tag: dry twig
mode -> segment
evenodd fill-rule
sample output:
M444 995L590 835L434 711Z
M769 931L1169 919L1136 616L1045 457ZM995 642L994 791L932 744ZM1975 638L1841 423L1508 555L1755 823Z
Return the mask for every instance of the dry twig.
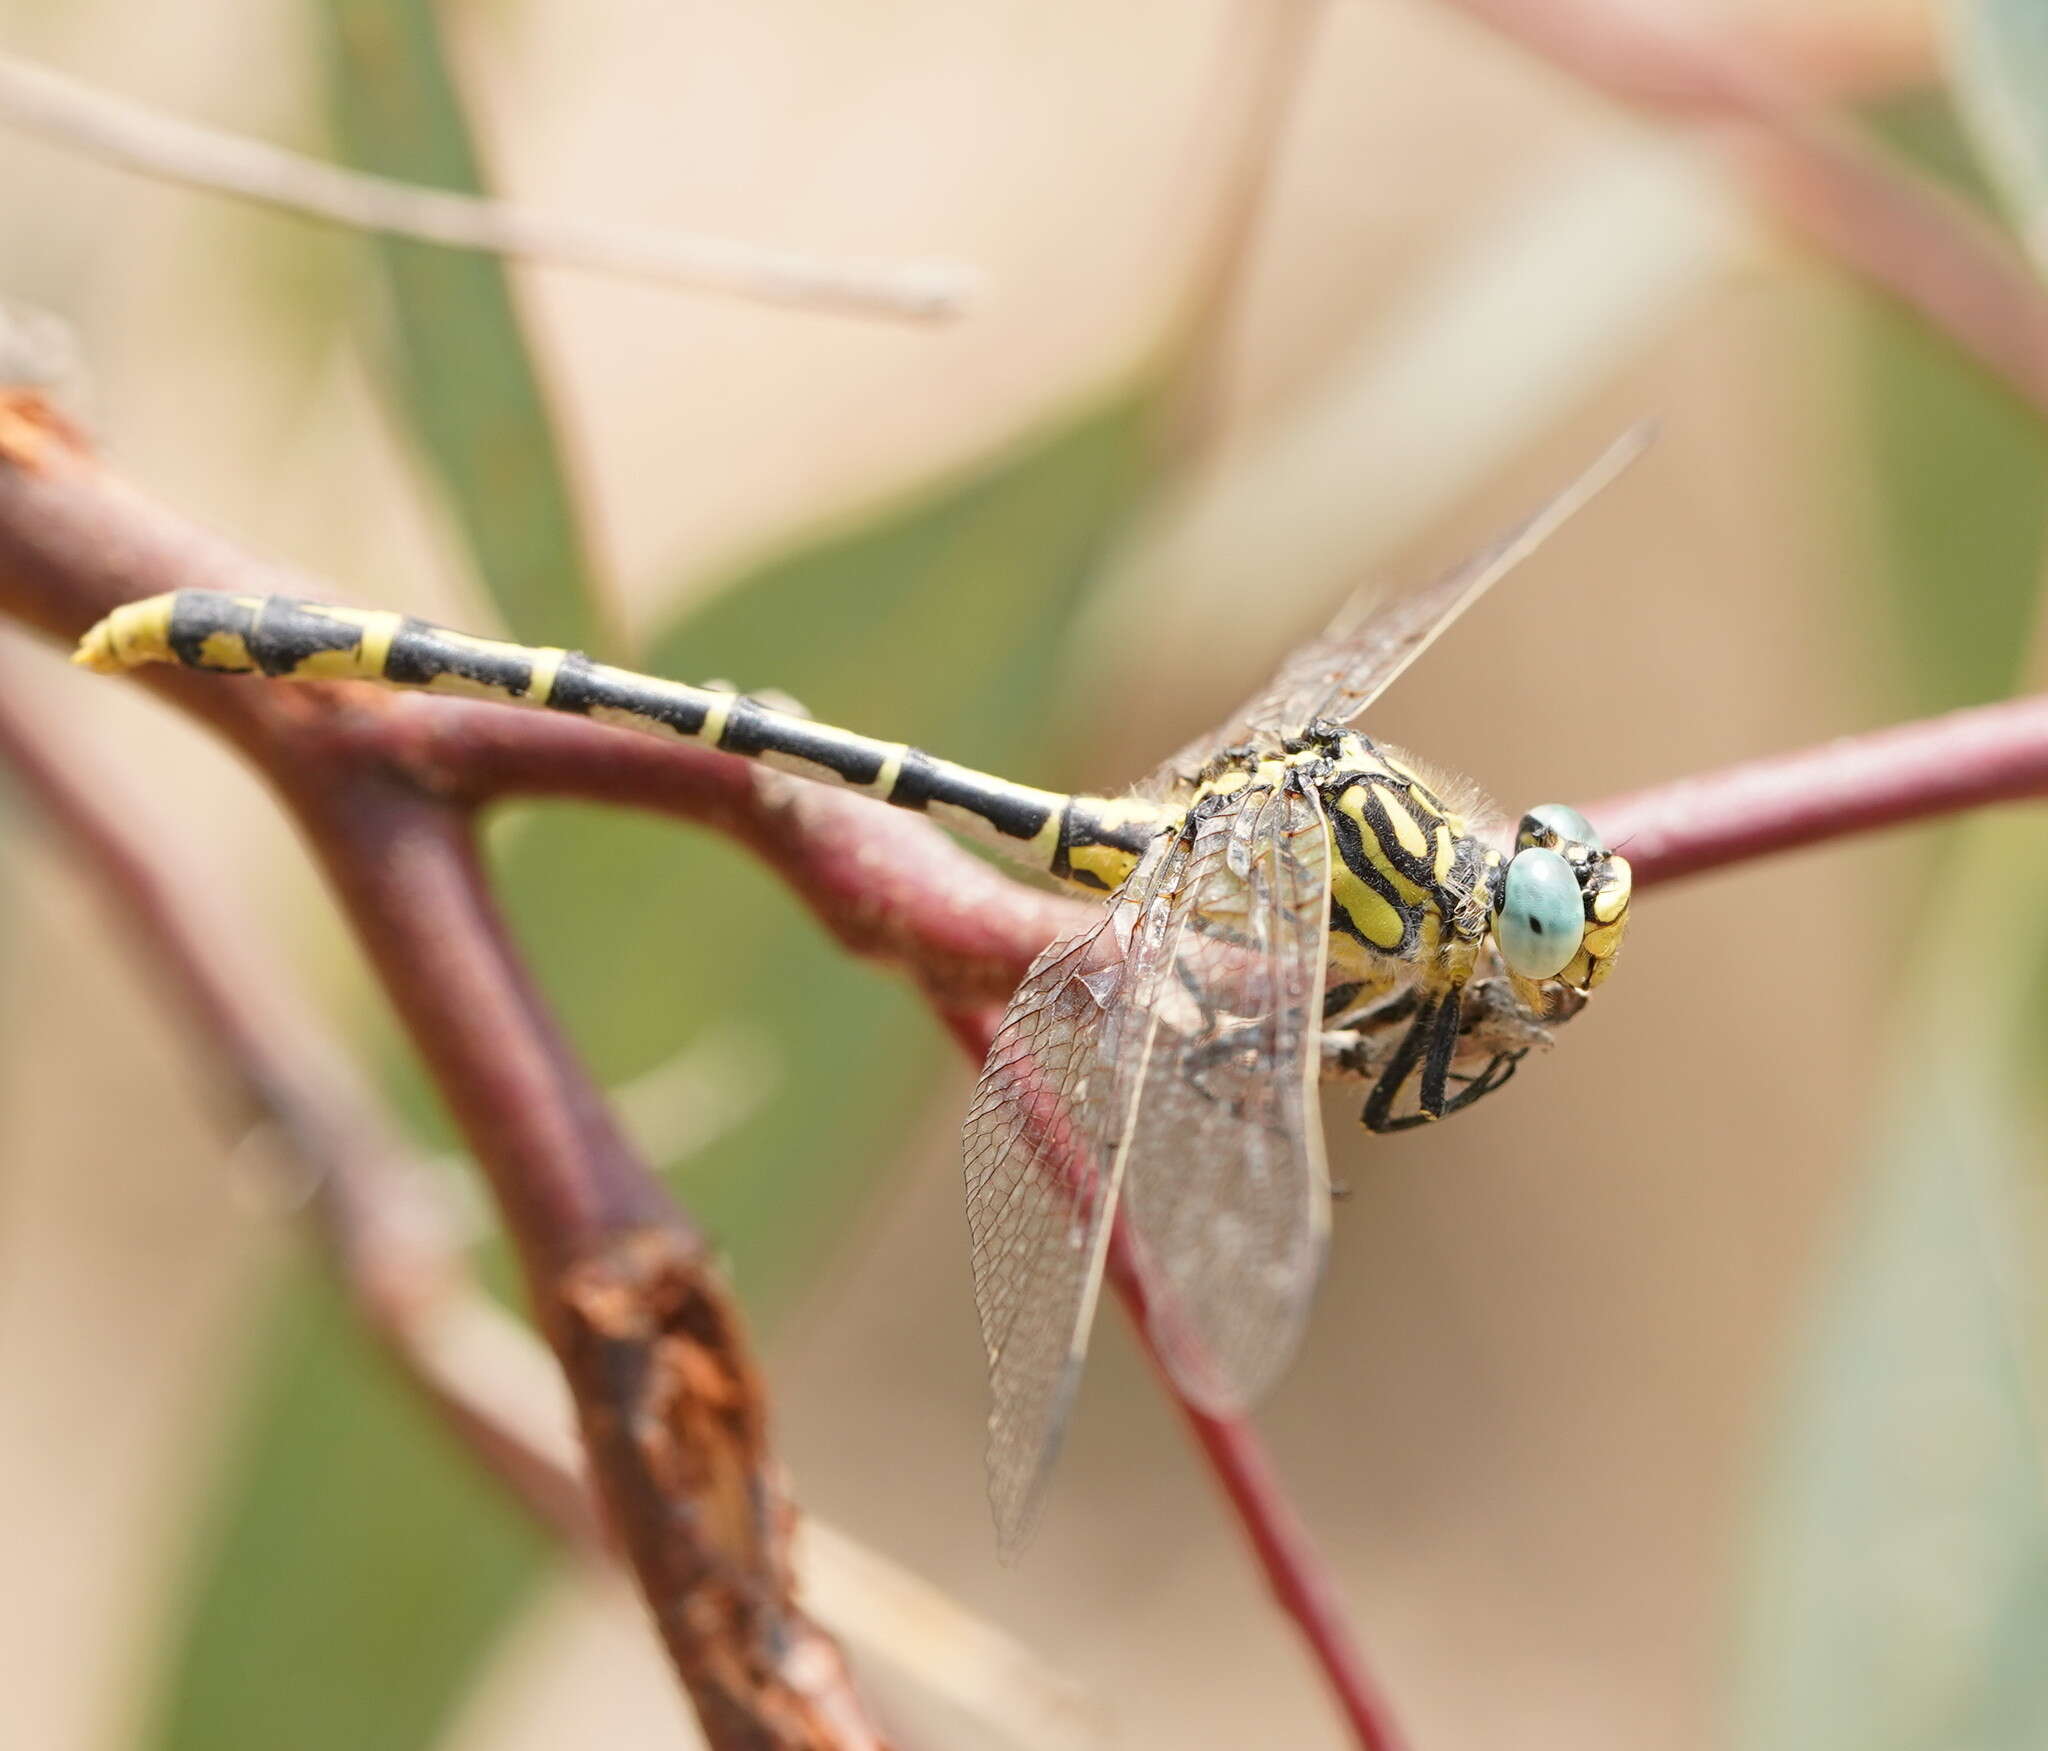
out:
M783 305L923 322L959 315L978 288L975 270L954 262L838 259L729 239L609 221L412 185L314 160L273 146L175 118L13 57L0 56L0 122L123 168L365 231Z

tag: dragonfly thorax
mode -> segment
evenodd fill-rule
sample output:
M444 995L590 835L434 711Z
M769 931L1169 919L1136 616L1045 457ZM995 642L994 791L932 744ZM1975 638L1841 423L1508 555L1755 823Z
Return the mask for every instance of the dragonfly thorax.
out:
M1474 834L1466 817L1397 753L1354 731L1319 724L1288 744L1281 760L1299 769L1318 791L1329 828L1332 888L1331 983L1356 979L1375 987L1397 982L1400 966L1437 971L1463 981L1487 934L1504 859Z
M1610 971L1626 924L1630 880L1627 862L1607 850L1583 815L1561 805L1544 805L1523 816L1512 848L1499 848L1475 830L1467 811L1395 750L1339 725L1320 722L1276 745L1250 743L1222 750L1196 776L1191 813L1243 807L1248 794L1275 790L1294 778L1315 789L1328 830L1331 877L1329 988L1347 1005L1373 1003L1405 988L1455 989L1480 976L1505 977L1521 1010L1532 1022L1557 1019Z

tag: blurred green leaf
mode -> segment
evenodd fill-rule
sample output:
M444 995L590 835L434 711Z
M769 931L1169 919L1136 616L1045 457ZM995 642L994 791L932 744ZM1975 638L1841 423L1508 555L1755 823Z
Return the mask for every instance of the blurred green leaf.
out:
M415 1746L431 1742L473 1666L533 1576L538 1547L495 1490L415 1412L393 1403L399 1390L325 1295L307 1292L283 1305L276 1344L259 1375L247 1441L223 1487L218 1537L199 1562L195 1621L173 1657L164 1710L147 1737L168 1747ZM381 239L375 243L392 335L394 401L507 625L521 638L599 647L605 643L583 537L540 384L502 266L493 259ZM423 184L477 191L484 182L430 6L395 0L336 0L323 10L330 110L343 155L362 168Z
M501 890L546 985L599 1074L616 1085L704 1037L764 1043L783 1082L748 1121L676 1171L683 1197L732 1254L749 1312L758 1322L809 1282L913 1127L937 1056L933 1029L900 981L847 961L763 871L711 835L638 817L555 807L522 811L493 837ZM174 1664L168 1714L148 1740L168 1751L268 1751L279 1745L415 1751L456 1706L476 1659L536 1573L532 1542L506 1529L496 1487L400 1405L379 1361L356 1352L339 1308L298 1291L263 1369L247 1442L222 1482L221 1528L202 1558L196 1621ZM657 669L792 690L824 715L1053 783L1043 752L1061 727L1047 720L1055 655L1098 552L1131 504L1146 470L1149 402L1135 394L1094 409L971 472L749 572L659 642ZM433 1113L431 1095L410 1066L398 1078L417 1117Z
M1876 100L1864 112L1864 118L1882 139L1921 170L1948 186L1949 191L1990 218L1997 218L1998 196L1961 124L1955 107L1940 89L1911 89Z
M1938 335L1886 302L1868 299L1862 307L1858 383L1870 446L1876 517L1875 573L1888 589L1894 650L1906 656L1901 702L1886 701L1891 714L1927 713L2004 697L2036 683L2028 670L2048 616L2042 581L2048 534L2048 436L2038 414ZM1986 194L1952 108L1935 96L1920 95L1886 104L1873 119L1892 144L1967 198ZM2048 978L2034 978L2013 991L2013 1035L2048 1044ZM2008 944L2029 900L2048 907L2048 888L2032 889L2032 869L1998 909ZM2029 961L2022 947L2016 965L2048 974L2048 948ZM1935 828L1926 837L1930 846L1941 846L1951 829ZM1948 879L1930 864L1930 882Z
M1981 922L2010 897L2015 872L2048 868L2048 823L2026 816L1974 822L1947 871L1957 919L1927 944L1928 967L1909 984L1914 1016L1873 1123L1878 1142L1853 1231L1800 1370L1762 1506L1749 1572L1731 1744L1757 1751L2039 1751L2048 1728L2048 1488L2022 1308L2019 1186L2043 1142L2016 1097L2016 1055L2009 1028L2025 974L2048 944L2048 910L2037 878L2020 942L1988 940Z
M2048 436L2037 413L1916 317L1885 301L1865 300L1857 315L1860 410L1870 443L1877 512L1875 569L1888 590L1895 648L1909 657L1904 702L1911 711L1928 712L2008 696L2019 678L2034 616L2044 531L2048 529ZM1889 142L1966 197L1980 192L1972 159L1950 108L1937 100L1920 97L1887 105L1872 118Z
M515 638L600 651L611 647L607 616L540 374L502 262L490 256L381 237L371 244L382 270L392 356L388 381L403 422L471 551L476 576ZM329 104L340 151L364 170L432 187L483 193L485 178L430 4L422 0L330 0L322 9Z
M2048 9L2038 0L1958 0L1949 13L1949 82L1984 165L2039 266L2048 271Z
M1729 1744L1756 1751L2035 1751L2048 1736L2048 1499L2023 1298L2021 1174L2041 1149L2027 1099L2042 1038L2041 970L2048 959L2048 821L2017 810L1928 830L1928 890L1896 896L1896 915L1916 922L1898 941L1912 962L1901 982L1897 1049L1873 1078L1872 1147L1855 1214L1773 1434L1741 1600ZM1877 485L1880 557L1913 706L1923 711L2008 693L2019 678L2037 607L2048 447L2033 416L1921 326L1885 309L1866 319L1863 378ZM1887 116L1887 133L1932 169L1966 173L1951 117L1925 104Z
M1859 1233L1798 1388L1801 1403L1759 1528L1732 1743L1750 1751L2038 1751L2048 1733L2048 1514L2044 1514L2036 1432L2013 1347L2012 1309L1999 1298L1984 1230L2013 1216L2003 1181L2019 1139L1997 1117L1921 1087L1906 1110L1893 1114Z
M201 1578L157 1720L142 1742L171 1751L389 1751L431 1744L459 1698L461 1678L485 1652L540 1561L540 1537L412 1399L334 1292L310 1269L301 1269L271 1307L272 1323L245 1413L245 1440L221 1479L217 1516L200 1552Z
M2044 529L2048 529L2048 430L1999 385L1958 362L1951 348L1906 314L1883 306L1864 312L1868 366L1863 380L1870 416L1865 423L1877 482L1875 577L1888 595L1872 603L1881 616L1889 609L1893 651L1906 657L1902 704L1917 714L2007 697L2016 683L2028 644Z

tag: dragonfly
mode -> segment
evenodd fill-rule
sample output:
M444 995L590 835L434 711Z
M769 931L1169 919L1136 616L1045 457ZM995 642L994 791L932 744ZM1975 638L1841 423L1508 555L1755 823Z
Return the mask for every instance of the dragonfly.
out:
M279 596L184 590L121 605L82 638L74 660L111 674L153 663L278 680L361 680L569 713L625 730L699 744L909 809L1104 901L1097 915L1039 955L1009 1001L970 1104L962 1139L974 1287L991 1380L988 1491L1002 1551L1014 1555L1034 1530L1075 1394L1114 1236L1141 1277L1152 1345L1183 1396L1212 1414L1242 1412L1273 1384L1297 1350L1326 1249L1331 1196L1316 1090L1331 1077L1364 1083L1363 1124L1376 1133L1423 1127L1497 1092L1612 971L1629 917L1630 867L1574 809L1542 804L1507 832L1474 787L1429 776L1416 760L1350 726L1458 617L1607 485L1644 447L1641 429L1619 440L1554 497L1465 563L1415 590L1357 601L1224 724L1119 798L1049 793L824 723L721 685L699 687L601 664L578 652L477 637L396 613Z

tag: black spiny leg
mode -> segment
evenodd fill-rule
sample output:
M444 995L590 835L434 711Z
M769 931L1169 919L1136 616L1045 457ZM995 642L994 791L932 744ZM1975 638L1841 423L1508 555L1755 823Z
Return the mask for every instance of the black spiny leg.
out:
M1512 1076L1527 1048L1496 1053L1481 1072L1451 1094L1449 1085L1458 1079L1451 1070L1459 1043L1462 1005L1458 991L1420 1003L1407 1033L1375 1084L1362 1115L1364 1124L1374 1132L1387 1133L1414 1128L1463 1109L1503 1086ZM1396 1116L1392 1106L1419 1065L1421 1074L1415 1113Z
M1436 1001L1432 1012L1419 1092L1419 1107L1424 1118L1433 1119L1443 1116L1446 1110L1449 1077L1459 1040L1461 1013L1460 992L1454 988Z
M1527 1050L1497 1053L1480 1074L1472 1079L1446 1104L1446 1114L1459 1111L1503 1086L1511 1079Z
M1405 1129L1433 1120L1439 1114L1424 1110L1400 1118L1393 1115L1393 1103L1430 1048L1440 1000L1430 998L1421 1003L1410 1026L1374 1086L1363 1109L1362 1120L1369 1129L1382 1133Z

